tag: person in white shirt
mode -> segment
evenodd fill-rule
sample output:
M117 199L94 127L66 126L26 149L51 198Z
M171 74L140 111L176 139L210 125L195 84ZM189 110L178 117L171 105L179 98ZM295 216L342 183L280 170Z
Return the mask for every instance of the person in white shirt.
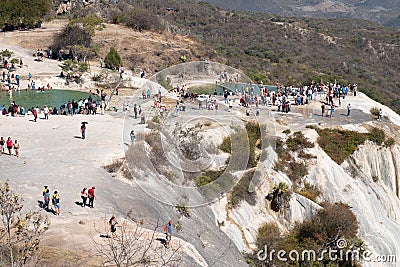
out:
M49 108L45 105L43 110L44 114L44 119L48 120L49 112Z

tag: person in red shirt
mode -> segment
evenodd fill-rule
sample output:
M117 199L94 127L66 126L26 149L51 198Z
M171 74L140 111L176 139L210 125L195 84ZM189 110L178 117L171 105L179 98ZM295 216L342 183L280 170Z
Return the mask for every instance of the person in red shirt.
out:
M88 197L89 201L88 205L90 208L94 208L94 204L93 206L95 195L95 188L94 186L88 190Z
M13 140L12 142L11 137L8 137L7 142L6 140L6 145L9 152L10 157L11 155L11 150L13 147Z

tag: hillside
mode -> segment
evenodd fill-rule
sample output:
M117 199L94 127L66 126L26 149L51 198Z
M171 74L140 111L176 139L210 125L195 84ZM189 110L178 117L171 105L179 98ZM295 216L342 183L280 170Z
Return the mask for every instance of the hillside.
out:
M397 91L400 87L400 78L397 74L400 70L400 30L383 27L376 23L354 19L336 19L282 18L264 14L232 11L225 11L205 2L186 1L159 0L139 4L163 18L166 23L171 24L182 32L210 47L206 54L211 61L218 57L224 57L228 65L242 69L257 82L262 81L268 84L275 84L278 80L280 84L297 86L314 80L318 83L321 79L332 82L335 77L347 83L358 83L361 89L371 97L389 106L399 112L400 104Z
M248 1L240 0L236 1L218 0L204 0L217 5L225 9L236 10L241 10L261 12L286 16L293 16L327 18L358 18L378 22L385 25L395 27L399 27L399 25L392 23L400 13L400 6L397 0L370 0L366 1L356 0L342 0L338 1L328 0L313 0L299 1L291 0L287 1L277 0L252 0Z

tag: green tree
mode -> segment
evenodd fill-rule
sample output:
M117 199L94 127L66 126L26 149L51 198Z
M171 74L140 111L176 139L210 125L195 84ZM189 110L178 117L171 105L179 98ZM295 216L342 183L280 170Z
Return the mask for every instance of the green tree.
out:
M34 25L41 22L45 16L50 12L52 4L51 0L32 0L28 1L14 0L1 0L0 17L0 28L5 24L14 26L18 26L21 22L29 27L34 27Z
M0 266L25 266L37 257L40 243L40 236L49 228L50 224L49 220L38 212L27 211L26 213L22 211L23 207L21 198L11 190L8 182L1 182L0 187Z
M111 47L109 52L106 56L104 60L104 62L107 68L114 69L122 65L122 61L120 56L114 47Z

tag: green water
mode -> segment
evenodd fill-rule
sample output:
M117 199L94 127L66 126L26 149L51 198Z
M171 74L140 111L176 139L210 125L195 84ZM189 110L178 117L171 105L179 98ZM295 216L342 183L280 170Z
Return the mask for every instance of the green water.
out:
M90 95L84 92L65 90L50 90L42 92L35 90L22 90L20 91L13 91L12 95L10 96L7 91L0 91L0 105L8 106L14 101L18 106L22 106L26 109L37 106L41 108L45 105L49 107L55 107L59 108L62 104L66 104L68 101L73 100L77 101L80 99L86 98ZM100 99L96 96L92 96L94 101Z

